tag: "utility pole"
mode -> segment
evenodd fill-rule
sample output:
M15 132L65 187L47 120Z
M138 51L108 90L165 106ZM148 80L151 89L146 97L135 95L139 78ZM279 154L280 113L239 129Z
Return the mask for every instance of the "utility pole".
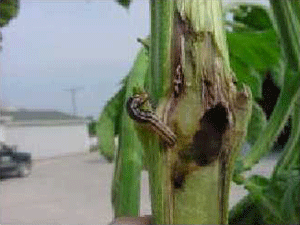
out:
M77 114L76 99L76 95L77 91L84 89L83 88L83 87L77 87L73 88L65 89L63 90L68 91L71 93L72 104L73 110L73 115L76 116Z

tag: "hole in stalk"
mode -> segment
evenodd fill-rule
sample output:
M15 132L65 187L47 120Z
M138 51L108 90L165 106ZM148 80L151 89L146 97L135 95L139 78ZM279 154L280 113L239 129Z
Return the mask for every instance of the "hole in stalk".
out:
M198 166L203 166L207 165L212 162L218 157L221 150L222 142L222 137L226 130L229 124L227 108L225 108L220 102L216 106L210 109L205 113L200 122L201 126L201 130L197 131L193 139L193 143L190 152Z

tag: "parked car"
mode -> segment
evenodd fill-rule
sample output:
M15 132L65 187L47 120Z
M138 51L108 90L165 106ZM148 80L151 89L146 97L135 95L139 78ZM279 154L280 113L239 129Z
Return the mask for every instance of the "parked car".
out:
M0 144L0 177L3 177L9 175L16 175L20 177L24 177L28 176L31 172L32 164L31 154L30 153L22 152L17 152L17 150L16 146L9 146L4 144Z

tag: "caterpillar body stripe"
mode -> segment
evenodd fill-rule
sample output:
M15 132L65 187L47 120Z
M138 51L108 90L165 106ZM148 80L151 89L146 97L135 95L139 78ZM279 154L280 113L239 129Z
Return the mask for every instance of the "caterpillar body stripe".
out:
M149 110L144 110L140 108L144 105L147 100L147 96L145 95L135 95L131 97L130 96L127 102L127 111L130 117L138 123L149 124L150 128L156 132L169 146L174 146L176 142L176 138L175 134L171 131L169 127L161 121L155 113Z

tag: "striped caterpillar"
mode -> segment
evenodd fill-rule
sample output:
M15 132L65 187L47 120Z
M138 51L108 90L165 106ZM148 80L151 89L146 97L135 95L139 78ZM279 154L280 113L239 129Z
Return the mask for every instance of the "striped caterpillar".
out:
M171 131L169 127L161 121L155 113L149 110L140 109L145 103L148 99L148 98L147 94L143 93L145 94L138 94L133 96L128 99L127 104L127 110L130 117L134 120L139 123L148 124L150 125L151 129L158 133L159 136L170 146L174 146L176 142L176 138L175 134Z

